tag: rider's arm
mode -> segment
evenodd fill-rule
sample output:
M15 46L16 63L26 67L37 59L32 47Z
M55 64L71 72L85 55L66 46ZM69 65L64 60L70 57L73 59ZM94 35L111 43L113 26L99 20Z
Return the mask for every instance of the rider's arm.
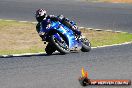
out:
M52 21L58 21L59 20L57 16L52 15L48 15L48 17L46 17Z
M72 26L70 22L68 21L70 20L64 17L61 21L61 23L67 26L67 27L72 28Z

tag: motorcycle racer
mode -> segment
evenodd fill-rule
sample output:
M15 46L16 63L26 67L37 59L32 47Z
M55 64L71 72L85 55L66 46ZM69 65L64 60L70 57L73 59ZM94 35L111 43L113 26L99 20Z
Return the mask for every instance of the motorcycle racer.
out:
M47 14L46 10L42 9L38 9L36 12L36 17L35 15L37 22L38 20L38 24L36 25L36 29L39 35L42 39L43 40L44 40L43 37L44 39L43 35L44 37L44 32L41 27L41 22L43 22L43 26L45 26L47 28L51 27L50 26L51 21L58 21L66 26L72 30L77 38L79 38L81 35L81 31L79 31L77 26L76 26L75 22L71 21L67 18L62 15L57 16L51 15L47 15Z

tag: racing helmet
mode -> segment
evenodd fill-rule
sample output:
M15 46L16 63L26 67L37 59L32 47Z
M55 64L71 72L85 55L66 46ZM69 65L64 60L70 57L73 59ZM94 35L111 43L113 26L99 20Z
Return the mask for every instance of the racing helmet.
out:
M39 23L40 22L44 19L46 19L47 15L46 10L42 9L39 9L37 10L35 16L36 14L36 19Z

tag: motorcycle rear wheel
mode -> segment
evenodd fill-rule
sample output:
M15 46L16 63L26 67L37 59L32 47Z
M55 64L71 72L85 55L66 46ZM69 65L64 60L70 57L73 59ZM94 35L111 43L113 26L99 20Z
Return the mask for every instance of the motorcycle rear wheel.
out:
M91 44L88 39L84 38L82 40L82 47L81 51L84 52L89 52L91 49Z

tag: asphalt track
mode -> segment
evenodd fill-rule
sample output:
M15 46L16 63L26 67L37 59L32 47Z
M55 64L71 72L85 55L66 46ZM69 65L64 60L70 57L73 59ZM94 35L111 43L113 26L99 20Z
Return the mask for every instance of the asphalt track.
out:
M111 30L121 31L132 32L132 5L130 4L117 4L95 3L81 2L78 0L39 0L0 0L0 18L6 19L25 20L31 21L35 21L34 14L37 8L43 8L47 9L48 13L57 15L62 14L67 17L77 22L79 26L83 26L88 27L97 28Z
M59 55L58 53L51 56L42 55L42 56L19 57L7 58L0 58L0 88L82 88L78 82L78 78L81 74L81 67L84 67L89 73L89 78L94 79L131 79L132 81L132 44L127 44L129 45L125 45L109 47L93 49L91 52L87 53L79 52L81 53L75 53L64 55ZM49 13L53 13L59 14L59 12L61 12L70 17L72 17L76 16L78 17L74 19L80 19L78 22L82 25L85 25L85 21L87 21L89 27L90 25L93 26L101 27L103 23L105 24L103 28L107 27L107 22L109 26L114 23L111 22L115 22L118 24L127 22L126 23L126 27L124 24L121 24L125 26L118 27L123 29L122 30L131 32L131 14L132 14L130 5L124 5L124 3L122 8L119 3L118 5L112 4L107 4L107 7L105 4L101 5L102 3L98 4L86 3L89 5L85 3L79 2L77 1L76 3L70 2L70 1L64 4L65 1L59 2L60 6L57 4L58 2L54 2L54 4L49 1L44 5L43 4L41 0L37 1L23 0L24 1L15 0L9 1L11 0L3 0L5 1L0 0L0 18L6 18L6 19L10 18L20 20L25 20L34 21L32 16L35 9L41 7L49 9ZM95 86L85 87L87 88L131 88L132 86L117 86L111 87L113 86L107 87L103 86L99 87ZM76 9L76 5L81 7L80 8L80 18L76 14L78 14L78 9ZM63 9L65 8L70 8L65 11ZM101 17L105 18L100 22ZM52 6L57 6L54 8L49 8ZM82 13L85 9L87 11L83 13ZM87 20L85 17L87 13ZM85 8L88 6L90 8ZM96 21L92 19L97 19ZM102 14L104 14L105 13L104 17ZM111 27L116 27L117 26L113 26ZM74 13L73 11L72 9L74 9ZM115 10L118 9L119 11ZM59 10L56 9L59 8Z
M131 79L132 81L132 49L131 44L127 44L129 45L118 46L103 48L93 49L91 52L87 53L75 53L64 55L55 54L51 56L42 55L42 56L21 57L5 58L0 58L0 88L82 88L78 81L78 78L81 74L81 67L84 67L89 73L89 78L94 79ZM124 87L118 86L114 86L117 88L132 88L129 86L122 86ZM92 87L85 87L87 88L98 88L94 86L92 86ZM104 85L103 87L97 87L99 88L105 88ZM110 86L106 88L114 88Z

